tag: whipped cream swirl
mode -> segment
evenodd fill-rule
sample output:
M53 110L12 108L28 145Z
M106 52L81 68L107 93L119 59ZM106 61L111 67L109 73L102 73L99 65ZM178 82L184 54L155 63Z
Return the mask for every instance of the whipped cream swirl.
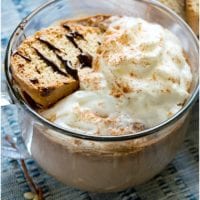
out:
M106 22L107 28L103 35L101 44L94 59L92 69L88 68L79 69L80 86L80 90L64 98L51 108L42 113L43 116L64 127L85 132L89 134L112 135L121 135L136 132L155 126L171 117L181 109L188 98L192 77L190 67L185 58L179 39L173 34L159 25L150 23L141 19L123 16L123 17L112 16Z

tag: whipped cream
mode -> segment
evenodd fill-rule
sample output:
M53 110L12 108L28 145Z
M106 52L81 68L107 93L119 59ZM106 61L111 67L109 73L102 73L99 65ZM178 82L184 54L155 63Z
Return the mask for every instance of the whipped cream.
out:
M189 96L189 91L192 79L190 67L186 61L180 42L176 36L159 25L155 24L149 23L141 19L130 17L121 17L113 16L106 21L107 28L102 38L102 42L94 59L93 65L93 69L87 68L79 69L80 86L80 90L66 97L60 101L51 108L41 114L48 119L64 127L85 132L89 134L112 135L121 135L140 131L144 129L152 127L168 119L180 110Z

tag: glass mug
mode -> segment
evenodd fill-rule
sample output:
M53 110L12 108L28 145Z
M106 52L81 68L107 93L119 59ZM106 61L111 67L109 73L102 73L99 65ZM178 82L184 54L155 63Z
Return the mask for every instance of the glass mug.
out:
M34 11L20 23L14 32L9 42L6 54L5 65L5 70L9 94L13 101L19 108L20 123L23 138L30 154L45 171L67 185L88 191L99 192L115 192L129 188L145 182L153 177L161 171L173 158L184 139L187 128L189 112L198 95L198 42L196 37L186 23L173 12L156 1L134 0L100 0L87 0L83 1L77 0L54 0L46 3ZM120 136L93 136L76 132L72 132L50 122L42 117L30 107L25 102L16 89L12 84L12 77L9 70L10 64L10 56L17 48L25 37L33 34L40 29L48 26L58 20L100 14L104 14L125 15L139 17L151 22L157 23L170 30L179 38L191 64L193 79L190 97L181 110L169 119L162 123L152 128L138 133Z

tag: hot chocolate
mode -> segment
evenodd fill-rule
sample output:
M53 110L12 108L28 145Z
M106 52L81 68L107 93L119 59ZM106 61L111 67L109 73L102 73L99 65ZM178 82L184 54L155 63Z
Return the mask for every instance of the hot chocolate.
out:
M190 67L185 58L180 42L176 36L159 25L136 18L124 16L112 16L99 15L85 18L58 22L50 27L36 33L23 42L12 57L12 65L11 69L16 83L21 90L25 94L36 103L38 113L58 126L66 129L66 134L68 131L100 136L115 136L131 134L153 127L175 115L183 106L190 94L190 88L192 77ZM164 168L173 157L184 138L187 124L185 115L181 116L177 121L151 135L127 141L109 142L92 141L71 137L56 131L35 121L29 115L21 121L23 137L30 152L37 162L48 172L64 183L86 190L98 192L106 192L117 191L143 183L151 178ZM25 116L25 111L21 110L21 116Z

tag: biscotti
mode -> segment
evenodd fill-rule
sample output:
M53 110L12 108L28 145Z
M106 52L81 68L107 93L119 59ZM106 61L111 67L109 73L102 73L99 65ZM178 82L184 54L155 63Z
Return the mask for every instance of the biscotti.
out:
M25 39L17 50L13 55L11 61L11 70L15 81L20 87L23 92L36 102L38 106L44 108L48 107L56 102L60 99L70 94L79 87L78 73L77 69L81 67L91 67L94 54L96 53L96 50L101 43L101 29L94 23L90 20L82 22L81 20L76 23L70 23L73 21L64 21L58 25L47 28L35 33L34 35Z
M183 0L159 0L159 1L174 11L180 16L183 18L185 18L185 1Z
M48 107L59 99L68 94L69 94L78 88L78 80L74 79L70 74L64 73L64 69L59 69L56 65L61 63L57 61L54 64L51 60L55 59L50 56L54 53L50 50L46 53L50 55L45 57L42 53L45 47L40 48L36 49L36 45L37 41L34 37L30 37L23 42L20 47L13 56L11 61L12 65L11 70L15 81L20 87L22 93L26 93L30 98L34 100L36 104L40 107Z
M196 35L199 35L199 0L187 0L186 3L186 19L188 23L189 24Z

